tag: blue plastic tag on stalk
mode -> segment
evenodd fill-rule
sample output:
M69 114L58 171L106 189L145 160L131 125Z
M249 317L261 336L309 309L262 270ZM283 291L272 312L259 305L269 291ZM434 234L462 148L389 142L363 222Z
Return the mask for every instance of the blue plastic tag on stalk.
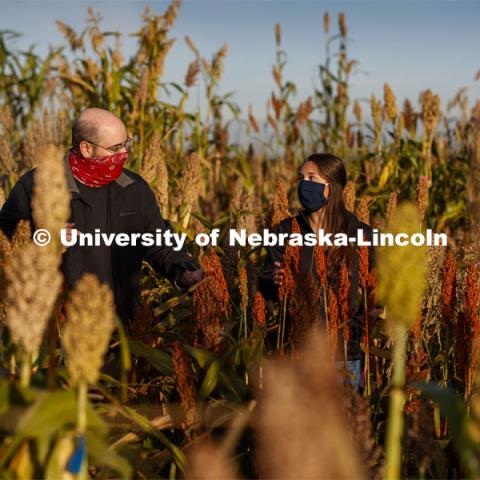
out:
M86 440L83 435L78 437L77 436L75 449L72 454L68 462L67 467L67 472L74 474L79 474L86 456Z

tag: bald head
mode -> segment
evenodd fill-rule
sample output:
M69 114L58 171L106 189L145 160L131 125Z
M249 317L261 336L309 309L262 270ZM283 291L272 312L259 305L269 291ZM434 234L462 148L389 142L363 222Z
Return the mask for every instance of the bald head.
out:
M90 144L87 142L93 142L106 147L120 144L125 142L127 136L125 127L122 121L114 114L106 110L98 108L88 108L81 113L72 126L72 145L85 156L104 156L112 153L107 150Z

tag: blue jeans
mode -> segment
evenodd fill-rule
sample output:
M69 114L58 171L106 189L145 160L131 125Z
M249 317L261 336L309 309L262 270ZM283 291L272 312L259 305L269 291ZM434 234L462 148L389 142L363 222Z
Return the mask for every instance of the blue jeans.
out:
M361 360L347 360L347 369L348 377L345 382L352 385L356 391L359 391L360 386L361 374ZM335 361L336 365L339 370L345 370L345 361ZM345 380L343 374L340 378L340 380Z

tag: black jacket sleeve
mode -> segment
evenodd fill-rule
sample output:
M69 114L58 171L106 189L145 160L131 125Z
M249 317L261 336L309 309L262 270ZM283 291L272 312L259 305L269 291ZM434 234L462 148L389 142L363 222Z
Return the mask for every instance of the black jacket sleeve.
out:
M144 256L145 260L153 267L156 272L167 278L178 287L182 288L184 287L181 283L177 281L180 274L187 270L196 270L200 268L191 255L186 251L185 246L180 250L176 251L173 247L153 245L153 246L147 247ZM170 222L162 218L154 193L149 186L145 182L145 201L146 203L145 232L151 233L155 235L157 228L163 232L169 230L173 232L174 230Z
M17 225L20 220L28 220L32 222L31 200L32 188L32 182L30 182L32 175L31 171L21 178L14 186L0 212L0 228L9 239L11 239L16 229Z

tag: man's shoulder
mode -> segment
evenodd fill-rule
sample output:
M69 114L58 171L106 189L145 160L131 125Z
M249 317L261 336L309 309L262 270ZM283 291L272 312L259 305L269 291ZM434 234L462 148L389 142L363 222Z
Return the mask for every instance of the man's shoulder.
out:
M122 172L122 173L126 175L131 182L137 186L137 188L144 189L150 189L150 186L148 182L139 174L125 168L124 168Z
M142 203L146 205L151 203L153 200L156 203L154 191L146 179L137 173L127 169L123 169L122 175L120 179L120 183L117 179L117 183L124 188L121 188L129 198L135 199L135 201Z
M26 189L30 191L33 187L34 181L34 176L36 169L37 168L33 168L21 175L17 181L17 184L22 184Z

